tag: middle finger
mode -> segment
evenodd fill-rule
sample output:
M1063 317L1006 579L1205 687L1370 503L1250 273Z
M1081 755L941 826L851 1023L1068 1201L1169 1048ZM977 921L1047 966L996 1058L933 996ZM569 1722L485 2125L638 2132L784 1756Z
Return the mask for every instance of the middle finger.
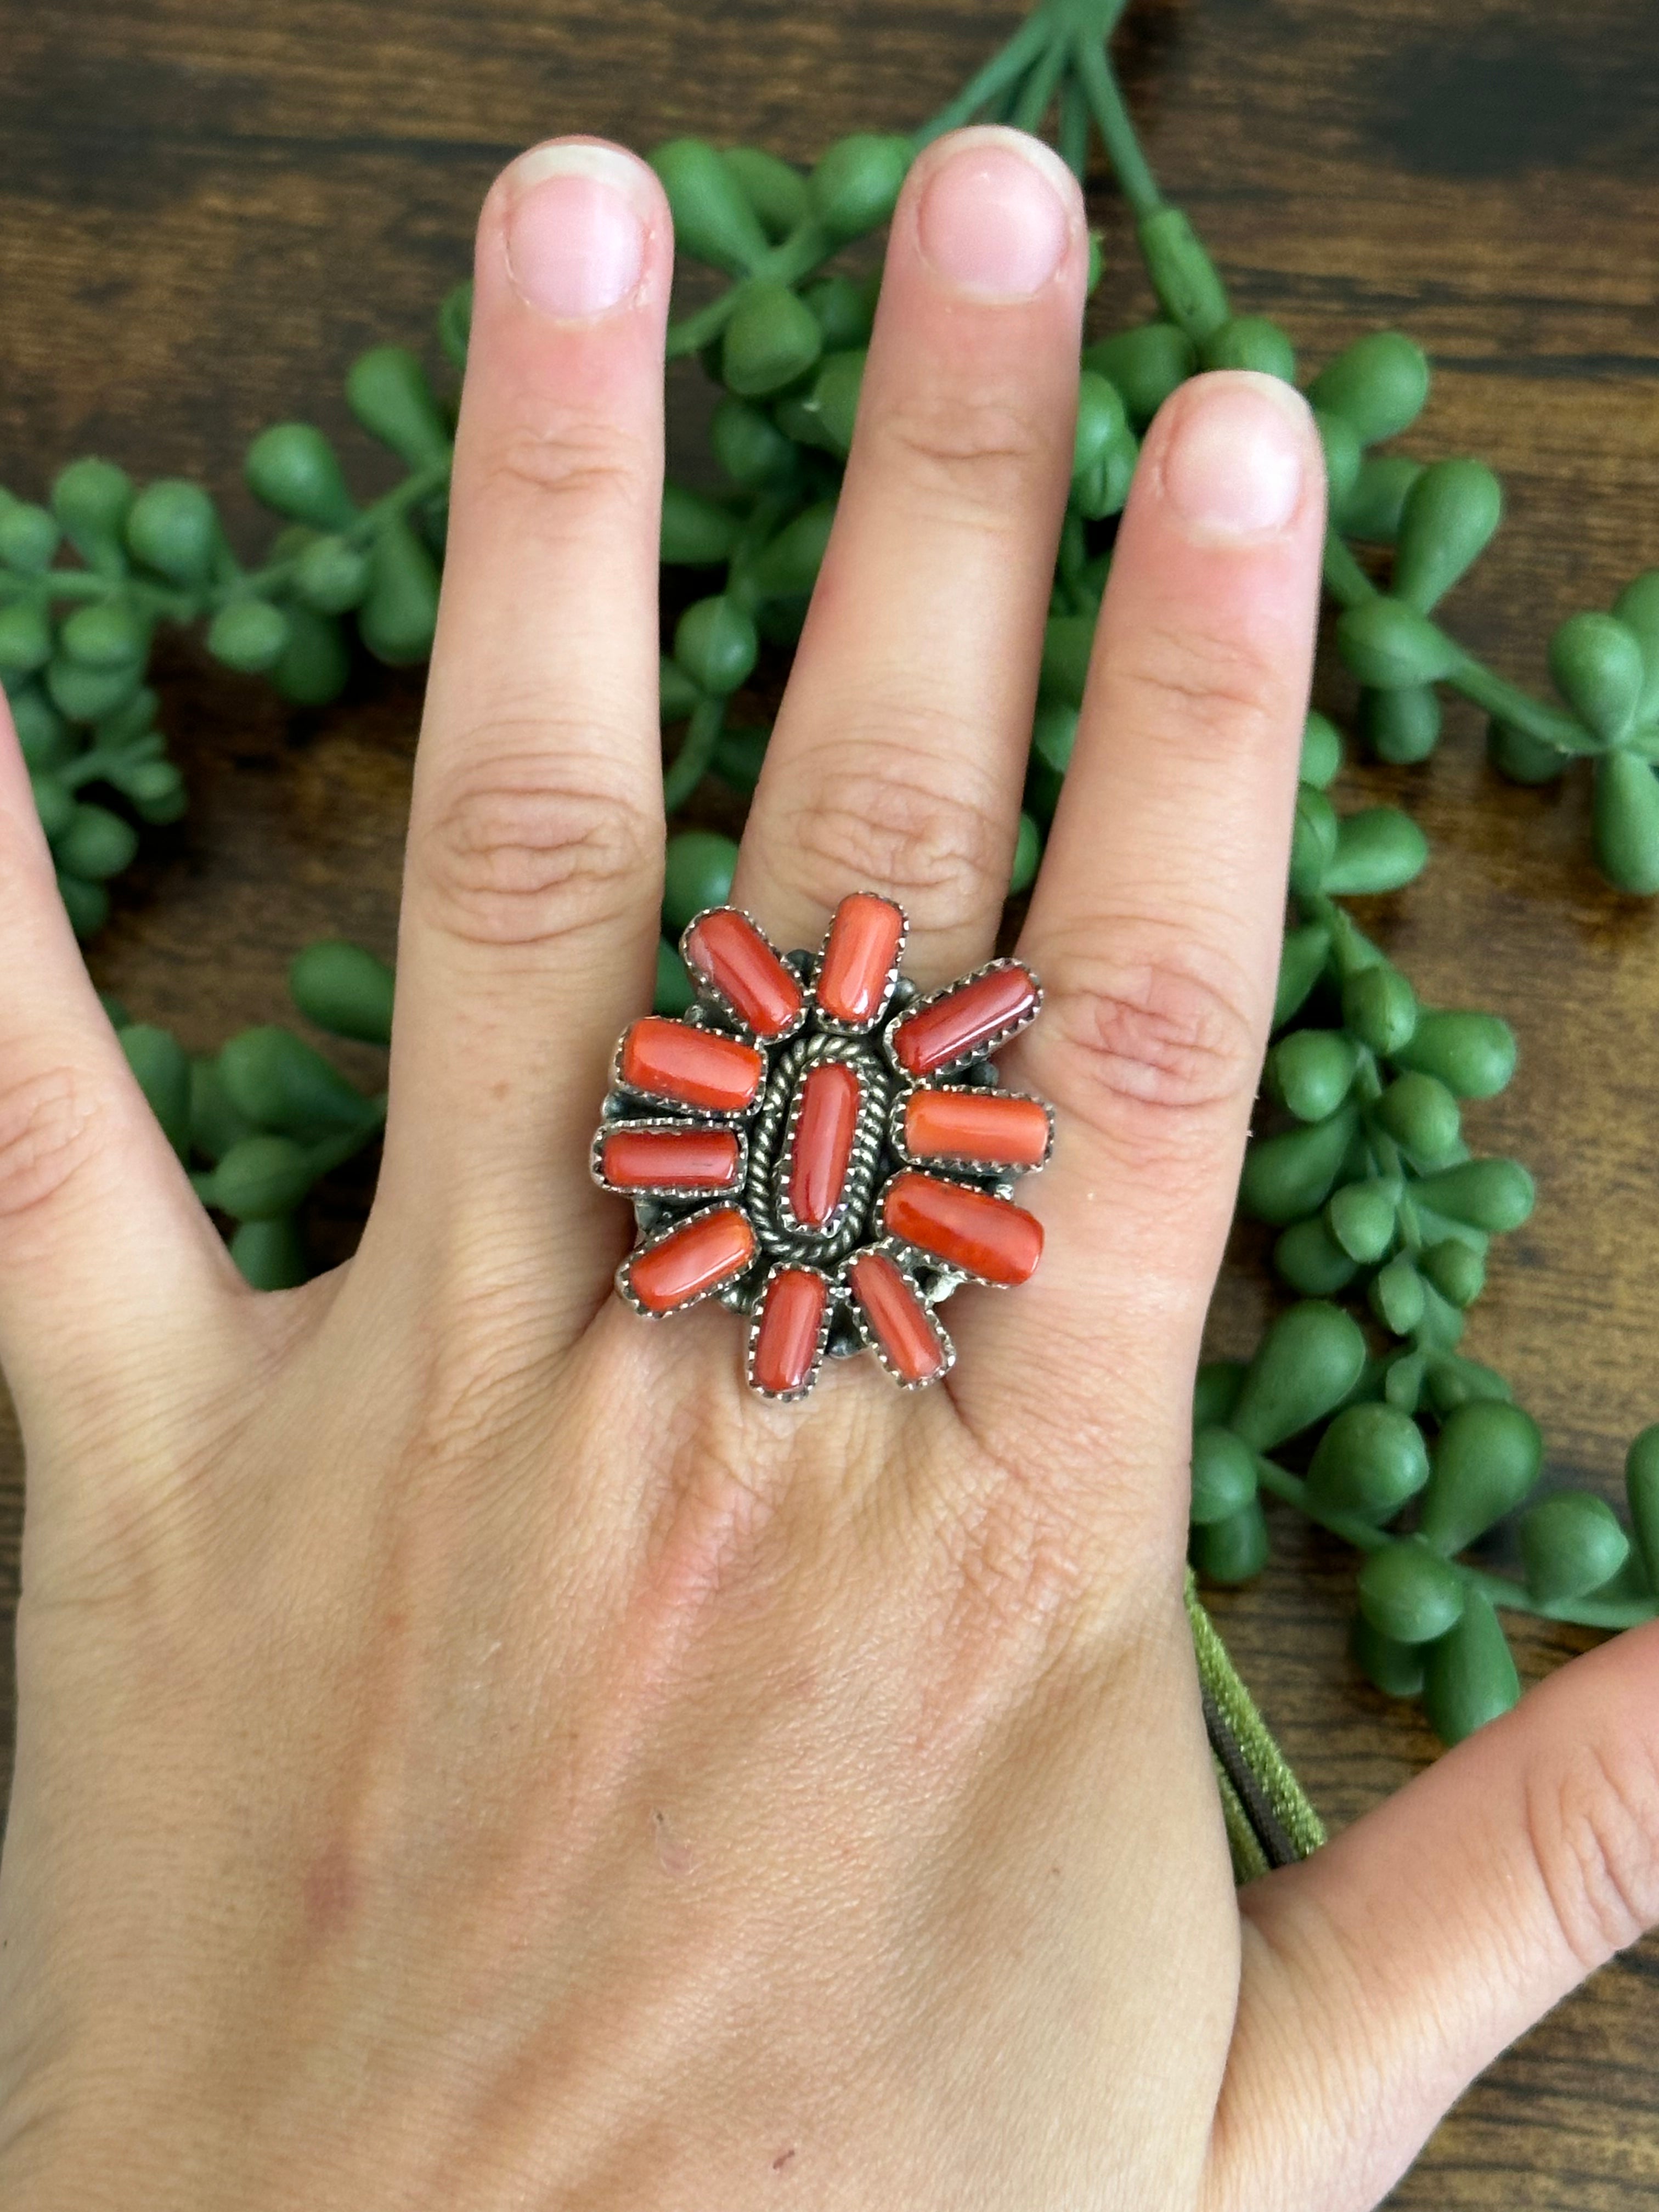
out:
M1054 555L1070 475L1088 244L1080 191L1066 167L1038 140L1006 128L974 128L942 139L915 163L896 212L851 453L833 530L745 835L734 893L781 945L816 944L841 896L854 888L883 890L907 908L912 928L907 965L925 982L939 981L986 957L1007 892Z

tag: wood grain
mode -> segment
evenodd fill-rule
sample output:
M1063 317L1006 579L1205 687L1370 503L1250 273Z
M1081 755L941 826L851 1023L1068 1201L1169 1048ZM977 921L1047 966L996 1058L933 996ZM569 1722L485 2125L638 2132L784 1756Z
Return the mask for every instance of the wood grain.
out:
M424 343L435 301L466 268L474 210L494 170L524 142L574 127L648 144L682 128L758 140L800 160L848 128L905 128L946 99L1012 21L1003 0L441 0L83 1L76 7L0 0L0 252L9 284L0 345L0 480L38 496L52 466L84 450L212 483L252 545L262 530L237 486L240 450L267 421L299 412L336 430L365 485L383 465L346 423L337 380L355 349L386 338ZM1155 165L1217 252L1241 307L1281 318L1313 364L1377 322L1403 323L1434 355L1438 380L1413 450L1488 456L1508 483L1511 523L1449 610L1460 635L1513 676L1540 683L1549 628L1659 559L1659 328L1652 265L1659 208L1659 36L1651 0L1146 0L1122 35L1127 74ZM1436 866L1375 919L1431 1002L1495 1006L1520 1033L1522 1073L1510 1096L1478 1110L1472 1134L1537 1168L1541 1199L1533 1224L1506 1246L1470 1347L1504 1367L1547 1429L1554 1470L1614 1494L1624 1441L1659 1411L1651 1346L1659 1212L1652 1139L1659 1053L1659 913L1601 890L1587 869L1584 782L1540 795L1498 787L1482 767L1475 717L1453 710L1449 743L1427 769L1353 776L1354 793L1405 792L1435 841ZM193 809L125 888L92 959L98 981L198 1048L284 1010L283 967L308 936L341 931L389 951L419 688L413 678L365 677L335 709L297 717L179 642L162 655L167 722L191 781ZM1392 2200L1401 2207L1633 2212L1659 2192L1658 1946L1648 1942L1607 1970L1477 2083ZM1216 1607L1235 1652L1315 1796L1335 1823L1352 1820L1431 1755L1423 1728L1355 1681L1342 1653L1352 1567L1341 1548L1286 1522L1264 1580ZM1217 1346L1243 1349L1263 1311L1258 1240L1242 1234L1216 1306ZM1113 272L1095 311L1104 325L1145 311L1119 207L1098 191ZM22 1478L9 1433L0 1480L0 1579L15 1601ZM1522 1639L1528 1671L1541 1672L1583 1640L1553 1632ZM1320 698L1340 714L1352 695L1340 671L1322 670ZM343 1235L360 1189L333 1200Z

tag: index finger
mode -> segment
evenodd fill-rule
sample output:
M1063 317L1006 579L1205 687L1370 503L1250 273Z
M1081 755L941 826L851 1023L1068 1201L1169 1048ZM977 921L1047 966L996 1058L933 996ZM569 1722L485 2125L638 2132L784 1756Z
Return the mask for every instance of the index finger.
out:
M52 1431L121 1408L119 1430L130 1434L146 1396L175 1392L183 1346L203 1347L235 1313L243 1285L134 1076L91 985L60 896L9 708L0 693L0 1358L32 1447Z

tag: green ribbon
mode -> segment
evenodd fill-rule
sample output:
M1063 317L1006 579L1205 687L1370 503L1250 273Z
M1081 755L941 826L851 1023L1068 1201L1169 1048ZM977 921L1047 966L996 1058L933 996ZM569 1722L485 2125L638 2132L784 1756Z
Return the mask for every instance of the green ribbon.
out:
M1242 1885L1275 1868L1304 1858L1325 1842L1327 1832L1228 1656L1214 1624L1198 1596L1195 1577L1188 1568L1184 1596L1200 1680L1204 1711L1237 1884Z

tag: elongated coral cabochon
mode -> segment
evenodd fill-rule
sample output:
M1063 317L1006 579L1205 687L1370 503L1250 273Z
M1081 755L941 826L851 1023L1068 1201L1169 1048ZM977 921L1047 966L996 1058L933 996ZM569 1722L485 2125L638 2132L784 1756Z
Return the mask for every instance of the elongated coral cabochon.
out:
M944 1371L948 1361L926 1310L903 1273L885 1253L866 1249L848 1263L847 1278L866 1322L895 1370L904 1381L921 1384Z
M753 1230L744 1212L729 1206L693 1218L646 1249L636 1254L625 1264L629 1283L638 1302L653 1314L668 1314L738 1275L753 1257L757 1247Z
M683 1129L636 1130L623 1124L606 1133L600 1145L600 1167L606 1182L619 1190L678 1189L713 1192L731 1188L736 1182L740 1155L738 1136L729 1128L706 1128L691 1126Z
M647 1016L633 1023L626 1033L619 1059L622 1081L650 1097L719 1113L741 1113L756 1099L764 1074L764 1056L752 1046L738 1039L660 1016Z
M870 893L854 893L842 900L833 919L814 986L818 1007L833 1020L850 1027L866 1026L878 1018L886 1003L889 986L905 932L905 915L895 903Z
M1041 1224L1028 1212L993 1194L916 1171L902 1171L888 1187L883 1204L883 1224L890 1234L952 1267L994 1284L1012 1286L1028 1280L1040 1261L1044 1237Z
M725 999L741 1022L758 1037L768 1041L782 1036L799 1019L805 999L798 978L745 915L734 908L721 908L698 916L684 933L682 954L695 974L708 980Z
M1016 961L967 981L900 1018L892 1032L893 1050L902 1066L913 1077L922 1079L953 1063L1014 1028L1034 1012L1041 995L1034 975Z
M1038 1100L989 1091L917 1088L906 1097L903 1126L905 1147L915 1158L962 1158L992 1165L1030 1169L1042 1165L1051 1138L1048 1112Z
M811 1375L816 1360L829 1290L825 1279L812 1269L784 1267L776 1273L767 1288L757 1322L751 1359L752 1376L758 1388L777 1395L800 1389Z
M859 1076L853 1068L839 1061L823 1061L810 1068L802 1079L799 1109L793 1126L788 1186L789 1207L796 1220L807 1228L818 1229L830 1220L842 1195L851 1160L863 1092Z

